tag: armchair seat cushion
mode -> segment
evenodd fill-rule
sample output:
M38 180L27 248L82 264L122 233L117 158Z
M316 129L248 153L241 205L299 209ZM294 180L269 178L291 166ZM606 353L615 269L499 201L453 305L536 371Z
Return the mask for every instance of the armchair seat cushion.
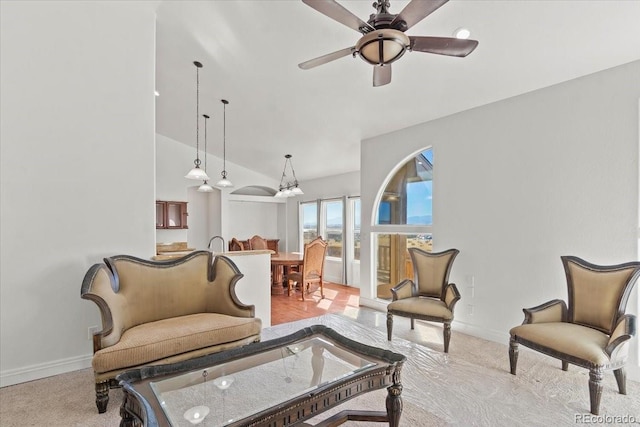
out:
M438 299L423 297L410 297L391 302L387 307L388 312L414 313L416 317L427 316L447 320L453 320L453 315L452 311L448 309L444 302Z
M230 316L217 313L197 313L145 323L131 328L124 332L119 342L114 345L101 349L94 354L92 364L95 372L99 373L141 365L176 355L208 347L217 346L251 337L259 337L261 330L261 319Z
M611 361L605 350L609 340L609 336L595 329L577 324L562 322L547 322L549 323L526 324L514 327L510 330L510 334L518 340L522 339L526 341L548 349L580 359L597 366L606 366Z

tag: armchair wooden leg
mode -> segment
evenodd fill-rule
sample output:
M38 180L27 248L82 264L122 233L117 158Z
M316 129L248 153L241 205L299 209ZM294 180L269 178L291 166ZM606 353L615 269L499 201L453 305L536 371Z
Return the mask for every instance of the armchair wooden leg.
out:
M510 372L512 375L516 375L517 364L518 358L519 353L518 344L514 339L513 336L510 340L509 350Z
M323 284L323 281L321 279L320 284L321 296L321 300L322 299L326 298L324 296Z
M109 399L109 380L104 381L95 383L96 397L96 405L98 409L99 413L105 413L106 411Z
M387 315L387 333L388 341L390 341L392 340L393 320L393 316L392 314L388 312Z
M569 363L565 361L562 361L562 370L564 371L568 371L568 369Z
M603 372L599 369L591 369L589 375L589 382L590 404L590 412L594 415L599 415L599 409L602 391L603 389L602 378L603 380Z
M413 318L410 319L411 323L411 330L414 330L415 326L415 319Z
M621 368L613 371L615 376L619 391L620 394L626 395L626 373L624 369L625 368Z
M444 322L443 330L444 340L444 353L448 353L449 348L449 344L451 336L451 323L449 322ZM413 323L413 318L412 321Z

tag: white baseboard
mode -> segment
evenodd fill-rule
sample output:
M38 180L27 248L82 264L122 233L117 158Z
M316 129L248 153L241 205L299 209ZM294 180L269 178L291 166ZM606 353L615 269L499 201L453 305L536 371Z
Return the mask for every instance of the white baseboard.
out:
M359 299L359 305L374 309L378 311L384 312L386 313L388 302L383 302L379 300L375 299L371 299L360 296Z
M25 367L11 370L7 370L0 372L0 387L3 387L44 378L91 367L92 354L83 356L79 356Z
M452 324L452 329L456 331L470 335L475 337L502 344L509 345L509 334L502 331L493 330L480 327L467 323L459 321L454 320Z
M499 331L490 330L454 320L452 324L452 329L460 332L480 338L508 345L509 335ZM386 313L388 302L381 301L376 299L372 299L360 297L360 305Z

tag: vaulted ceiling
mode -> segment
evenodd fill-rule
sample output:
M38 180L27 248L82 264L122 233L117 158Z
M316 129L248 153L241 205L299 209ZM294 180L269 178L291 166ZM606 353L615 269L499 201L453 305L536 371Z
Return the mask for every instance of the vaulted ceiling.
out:
M162 1L157 9L157 34L156 85L160 96L156 98L157 133L195 147L196 59L204 65L200 72L200 113L209 114L209 152L222 158L222 97L231 101L227 108L227 160L279 180L286 153L292 154L297 176L302 180L359 170L361 140L524 93L640 59L640 1L553 0L450 1L407 31L407 35L450 36L457 27L466 27L480 44L466 59L410 51L393 64L393 82L383 87L372 87L372 65L348 56L310 70L300 70L296 64L355 44L361 34L321 14L297 0L244 0L240 1ZM365 22L374 10L370 1L338 1ZM409 1L391 0L390 13L399 13Z

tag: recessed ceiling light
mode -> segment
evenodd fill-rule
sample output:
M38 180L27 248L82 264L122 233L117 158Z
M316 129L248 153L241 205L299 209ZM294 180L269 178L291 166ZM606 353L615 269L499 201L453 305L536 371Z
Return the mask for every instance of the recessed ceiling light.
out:
M468 29L461 27L460 27L453 32L453 36L459 39L468 39L470 36L470 32Z
M155 89L154 93L156 97L161 95L159 93L157 90L156 90Z

